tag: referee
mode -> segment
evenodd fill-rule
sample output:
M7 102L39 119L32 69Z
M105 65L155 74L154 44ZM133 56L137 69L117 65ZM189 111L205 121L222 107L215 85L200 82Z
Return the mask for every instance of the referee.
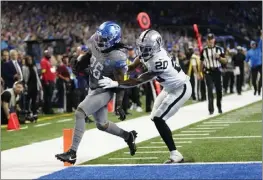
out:
M211 116L214 112L213 95L213 88L215 85L217 100L218 113L222 113L221 101L222 99L222 88L221 73L220 69L221 65L221 63L224 64L226 63L226 60L224 56L224 52L222 48L218 46L215 45L215 39L214 34L210 33L207 36L207 45L203 50L201 53L201 67L203 70L204 76L206 81L208 94L208 109Z

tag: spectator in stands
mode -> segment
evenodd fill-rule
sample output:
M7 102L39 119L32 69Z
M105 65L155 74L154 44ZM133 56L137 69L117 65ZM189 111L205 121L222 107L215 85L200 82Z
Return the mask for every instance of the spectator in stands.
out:
M43 111L45 114L53 114L52 105L51 101L54 89L56 75L54 70L51 65L50 60L51 56L48 50L45 50L44 52L44 56L41 61L40 66L41 64L42 80L42 84L44 96L44 100Z
M254 89L254 95L256 95L258 93L259 96L261 94L262 80L262 39L260 39L258 45L257 45L255 41L251 41L250 46L251 44L251 48L247 53L246 58L246 62L250 62L249 63L251 67L252 77L252 82ZM259 82L257 82L258 72L260 75Z
M232 60L232 53L230 49L227 49L225 55L225 57L227 61L226 65L225 63L224 65L225 69L224 67L223 83L224 93L226 94L228 91L228 86L230 89L230 94L234 93L233 89L234 87L234 64Z
M73 75L71 67L69 65L69 60L68 56L64 55L62 59L62 64L58 67L57 72L58 79L57 82L58 91L59 101L59 112L62 113L63 113L65 109L68 112L72 112L72 110L74 103L73 99L74 99L73 93L76 85L74 81L75 79L74 75Z
M244 82L244 62L246 57L245 56L242 51L242 47L240 46L238 46L237 49L238 53L234 55L232 59L234 64L236 77L236 88L238 95L241 95L243 82Z
M15 82L12 88L9 88L4 91L1 95L1 124L7 124L10 117L10 113L18 111L17 112L19 113L21 110L18 104L20 97L19 95L22 93L23 89L23 82L21 81L17 81L19 82Z
M23 76L25 84L25 91L27 92L26 101L26 107L27 112L32 112L33 114L33 118L36 120L38 116L37 113L37 103L36 105L37 99L37 95L38 95L40 90L42 90L42 87L40 79L38 75L36 66L34 61L33 61L31 56L26 56L25 59L25 66L22 67Z
M5 62L3 65L3 76L5 83L6 87L8 88L12 88L15 81L19 81L22 80L23 76L22 75L21 64L18 63L17 58L17 51L15 50L11 50L10 53L10 61Z
M8 61L9 61L9 51L7 49L3 49L5 50L2 50L2 59L1 60L2 64Z

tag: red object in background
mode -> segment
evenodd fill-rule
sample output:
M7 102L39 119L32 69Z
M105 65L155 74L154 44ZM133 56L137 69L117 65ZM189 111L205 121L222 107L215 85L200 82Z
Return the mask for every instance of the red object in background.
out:
M193 27L196 37L198 45L199 52L201 53L203 49L202 45L201 36L200 36L197 24L194 24Z
M40 63L41 67L41 71L45 69L45 73L42 73L42 79L46 84L49 81L55 82L56 77L56 73L52 72L51 71L52 66L50 62L47 58L44 57L44 59L43 57Z
M10 117L8 121L7 130L19 130L20 128L20 124L16 113L12 113L11 112Z
M148 14L144 12L140 12L137 16L137 20L139 25L142 30L145 30L149 28L151 24L150 18Z

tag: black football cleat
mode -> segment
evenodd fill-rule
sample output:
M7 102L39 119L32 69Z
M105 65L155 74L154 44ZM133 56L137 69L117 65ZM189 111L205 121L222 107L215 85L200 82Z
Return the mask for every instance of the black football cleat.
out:
M70 150L64 153L55 155L55 157L59 160L63 162L67 162L71 164L75 164L76 160L76 151L70 149Z
M136 131L133 131L129 132L130 136L129 136L128 140L126 140L124 141L128 144L130 151L131 156L135 155L135 153L137 150L136 146L135 141L137 137L137 132Z

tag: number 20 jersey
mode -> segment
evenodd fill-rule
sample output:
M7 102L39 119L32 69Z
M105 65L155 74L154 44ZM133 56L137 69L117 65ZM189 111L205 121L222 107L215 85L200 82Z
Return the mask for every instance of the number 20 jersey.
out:
M161 51L157 53L145 63L142 59L141 61L147 68L149 72L160 72L161 74L157 76L156 80L163 86L165 90L172 90L177 88L183 85L187 80L188 82L190 78L187 76L176 62L173 62L171 58L165 49L161 48Z
M89 85L92 90L100 88L99 87L98 82L103 76L108 77L114 80L115 80L114 74L114 70L116 69L120 69L121 68L124 72L126 68L127 70L127 65L126 63L127 57L126 53L124 49L114 49L109 52L105 53L100 52L96 47L94 40L93 41L94 36L93 36L89 39L88 44L88 46L91 51L92 55L91 60L91 64L89 80Z

